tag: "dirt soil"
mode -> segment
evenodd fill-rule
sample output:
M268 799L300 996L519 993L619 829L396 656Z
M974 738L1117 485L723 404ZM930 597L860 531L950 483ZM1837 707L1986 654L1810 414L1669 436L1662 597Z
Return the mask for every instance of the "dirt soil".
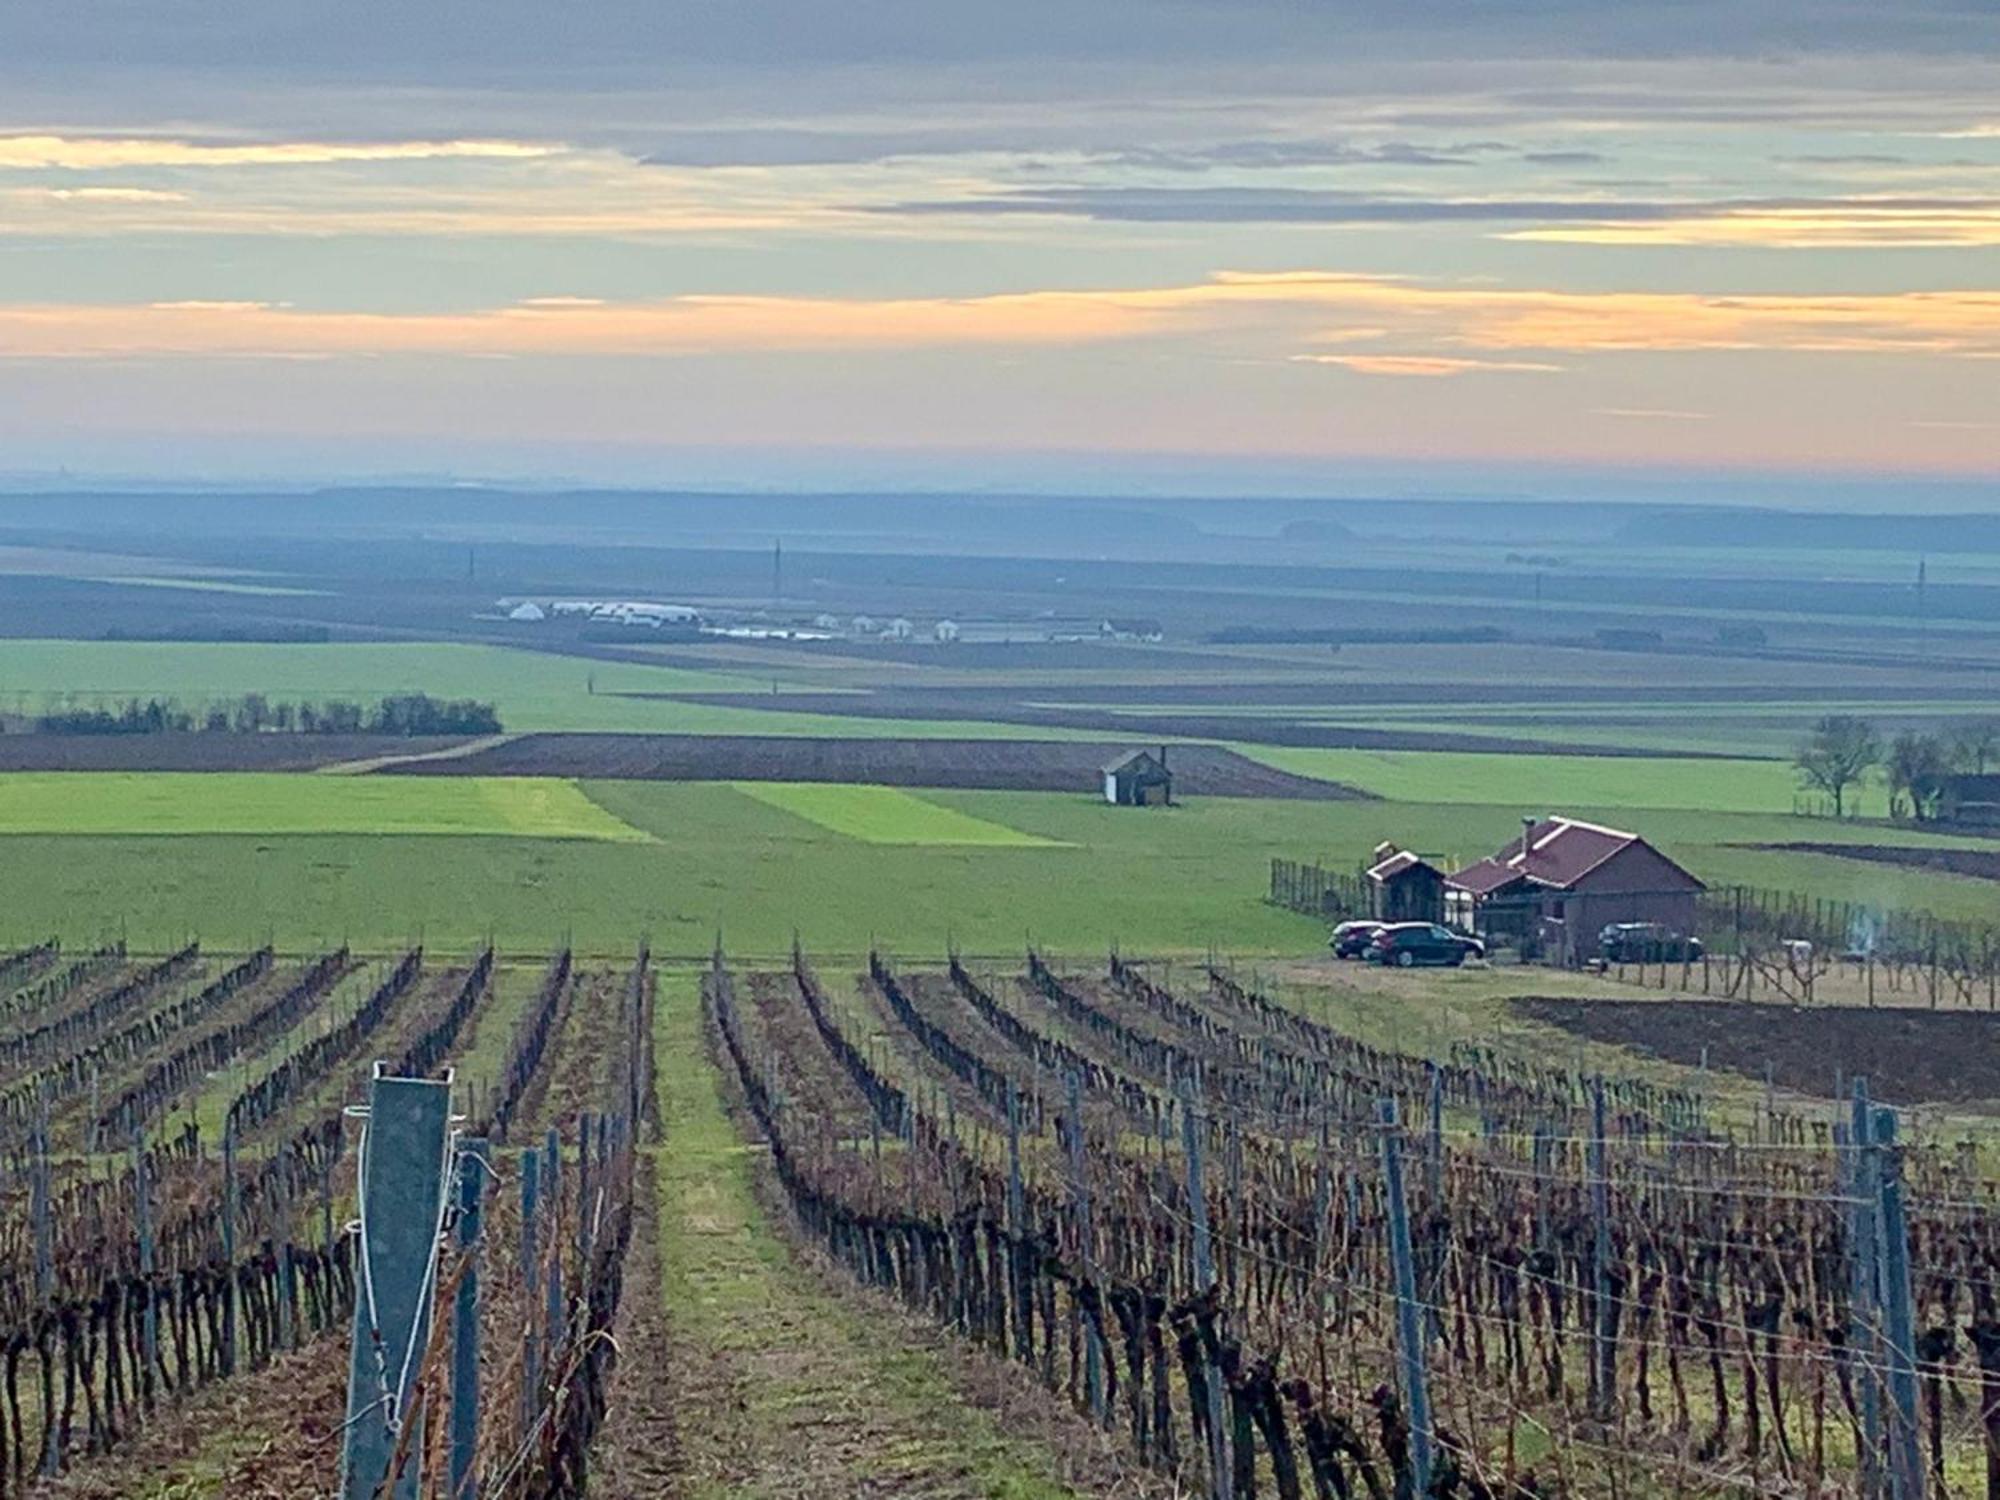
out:
M1124 747L1154 739L1179 737L1323 748L1454 751L1605 757L1721 759L1722 753L1634 746L1593 745L1415 729L1383 729L1319 723L1309 710L1298 717L1213 715L1172 709L1156 712L1053 705L1038 701L1049 689L1017 690L1013 699L947 689L885 690L871 693L793 692L764 695L722 694L621 693L619 697L661 699L723 707L888 719L978 720L1133 737Z
M1837 1069L1845 1078L1866 1076L1876 1097L1895 1104L1981 1105L2000 1109L2000 1015L1900 1008L1817 1007L1808 1009L1756 1003L1709 1000L1610 1000L1521 997L1510 1004L1523 1019L1552 1024L1594 1041L1627 1047L1683 1065L1699 1065L1706 1046L1710 1066L1762 1079L1767 1062L1780 1088L1830 1097Z
M251 1375L220 1383L181 1406L166 1410L119 1452L80 1463L71 1473L34 1484L28 1492L32 1500L314 1500L337 1490L339 1457L336 1434L344 1414L348 1371L345 1337L321 1339Z
M0 735L0 771L301 771L381 756L431 753L465 743L455 738L364 735L235 734L75 735L30 733Z
M1097 792L1105 763L1148 743L1143 733L1118 742L939 740L615 734L529 734L474 754L384 766L383 775L515 775L688 781L731 780L837 782L939 788ZM1367 795L1336 783L1287 773L1214 745L1173 745L1168 752L1178 795L1347 800Z
M1761 850L1812 853L1859 861L1935 871L1972 878L2000 881L2000 849L1991 850L1806 842L1787 842L1743 846Z

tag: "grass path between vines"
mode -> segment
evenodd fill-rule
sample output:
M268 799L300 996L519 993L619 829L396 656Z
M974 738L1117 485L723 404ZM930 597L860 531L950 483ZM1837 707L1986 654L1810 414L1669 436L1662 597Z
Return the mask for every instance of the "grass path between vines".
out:
M726 1110L716 1074L705 1057L695 979L686 973L662 975L658 1019L658 1073L666 1138L659 1155L660 1241L679 1452L679 1494L700 1500L908 1496L1037 1500L1080 1493L1059 1478L1063 1461L1045 1444L1004 1435L991 1414L966 1402L954 1387L949 1359L901 1318L863 1297L840 1294L826 1273L795 1258L760 1205L754 1183L762 1148L744 1143Z

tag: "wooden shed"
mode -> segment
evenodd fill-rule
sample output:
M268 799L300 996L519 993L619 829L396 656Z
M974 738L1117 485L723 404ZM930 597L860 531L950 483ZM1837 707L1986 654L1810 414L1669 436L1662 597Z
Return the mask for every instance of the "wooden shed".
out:
M1108 804L1123 806L1171 805L1172 801L1172 773L1168 767L1166 746L1161 746L1156 754L1145 750L1132 751L1103 767L1103 795Z
M1445 873L1415 853L1383 844L1375 852L1375 862L1365 872L1372 918L1382 922L1418 921L1440 923L1444 920L1445 894Z

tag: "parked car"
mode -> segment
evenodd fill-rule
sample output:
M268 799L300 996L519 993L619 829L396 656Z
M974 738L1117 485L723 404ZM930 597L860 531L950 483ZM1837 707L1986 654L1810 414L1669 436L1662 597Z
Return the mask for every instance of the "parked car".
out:
M1400 923L1383 926L1375 935L1367 954L1368 961L1403 967L1426 965L1459 966L1472 957L1486 957L1485 944L1479 939L1430 923Z
M1353 920L1341 923L1333 929L1328 946L1336 959L1362 959L1377 933L1386 925L1376 920Z
M1677 932L1657 923L1633 922L1606 925L1599 933L1599 954L1605 963L1640 963L1696 961L1702 957L1703 947L1697 939Z

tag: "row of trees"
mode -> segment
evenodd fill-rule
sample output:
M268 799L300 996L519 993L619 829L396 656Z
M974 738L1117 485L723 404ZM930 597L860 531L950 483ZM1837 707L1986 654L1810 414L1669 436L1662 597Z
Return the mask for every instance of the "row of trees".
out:
M494 704L470 699L444 700L420 692L386 696L371 705L351 700L281 701L256 692L191 709L170 698L129 699L120 705L66 708L46 713L35 722L41 732L90 735L135 735L173 733L232 733L369 734L398 736L477 735L502 732L502 724Z
M1890 816L1923 822L1935 819L1948 779L1960 773L1984 774L1990 765L2000 766L2000 718L1971 719L1938 734L1906 730L1886 740L1870 720L1850 715L1831 715L1821 718L1796 753L1794 763L1804 784L1831 797L1836 818L1845 815L1848 793L1863 786L1878 770L1888 791Z

